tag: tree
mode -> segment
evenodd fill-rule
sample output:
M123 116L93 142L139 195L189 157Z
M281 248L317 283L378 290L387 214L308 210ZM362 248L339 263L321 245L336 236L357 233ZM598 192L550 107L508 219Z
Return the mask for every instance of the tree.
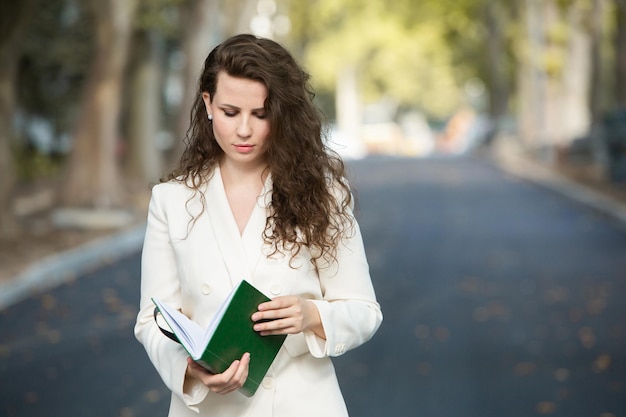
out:
M312 73L316 88L323 94L338 92L337 84L339 75L348 80L357 77L357 82L347 82L357 87L359 92L342 92L356 96L360 96L364 102L372 102L385 97L392 99L405 108L417 108L433 116L442 117L459 105L461 98L457 81L454 76L450 50L445 43L444 28L439 19L421 18L417 21L407 22L405 9L381 1L363 2L353 0L308 2L308 11L301 2L292 2L293 27L295 35L303 52L305 64ZM413 10L423 6L421 1L418 5L406 5ZM315 15L316 19L307 19L306 15ZM348 113L359 110L351 108ZM346 101L354 102L354 97ZM336 101L343 102L339 96Z
M607 38L607 0L597 0L593 2L590 20L591 51L590 56L591 73L590 78L590 89L588 98L589 104L591 123L589 134L591 141L591 159L597 168L601 168L602 176L606 170L603 168L607 162L606 147L603 135L603 118L605 109L604 106L606 100L605 93L607 84L605 74L604 45Z
M166 146L159 137L163 133L164 107L164 82L166 78L168 51L167 45L172 43L181 35L175 16L183 0L140 0L134 26L128 80L129 85L124 99L126 106L124 125L127 150L125 161L126 172L129 178L143 184L156 182L163 174L163 150Z
M626 108L626 0L615 0L616 28L614 45L615 55L615 80L616 84L615 93L616 104L622 108Z
M170 165L175 165L184 148L184 139L190 123L190 113L197 87L197 82L205 59L212 45L216 44L220 38L219 11L219 0L187 0L181 11L180 20L183 27L182 41L182 51L184 55L184 65L181 76L182 90L181 100L175 133L175 142L173 152L170 156Z
M67 207L110 208L123 205L123 195L118 166L118 148L119 142L118 123L121 104L121 90L131 32L133 17L138 0L92 0L90 4L93 17L95 36L95 55L84 90L80 112L73 134L73 148L69 159L61 192L62 203Z
M500 129L503 123L503 119L508 115L509 109L508 103L511 90L509 68L509 61L507 51L507 40L505 30L506 25L510 23L510 9L506 8L506 3L489 1L486 5L486 15L488 67L487 84L488 88L489 100L488 112L494 124L493 131L488 139L492 140Z
M158 180L162 174L162 158L160 150L157 144L161 121L162 105L162 93L161 89L164 40L157 31L137 30L133 37L133 53L130 67L128 95L125 101L128 107L126 125L126 172L130 180L136 180L144 184Z
M18 232L17 223L13 211L11 195L13 191L15 180L11 143L13 133L12 129L15 109L15 98L16 72L20 40L25 26L30 15L33 4L32 0L16 2L0 2L0 171L3 175L0 175L0 237L12 237Z

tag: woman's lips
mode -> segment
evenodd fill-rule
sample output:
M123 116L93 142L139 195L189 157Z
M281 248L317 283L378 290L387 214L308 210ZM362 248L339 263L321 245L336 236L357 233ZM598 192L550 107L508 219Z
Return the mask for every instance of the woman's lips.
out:
M234 145L237 152L244 153L248 153L252 151L254 147L254 145L248 144L237 144L235 145Z

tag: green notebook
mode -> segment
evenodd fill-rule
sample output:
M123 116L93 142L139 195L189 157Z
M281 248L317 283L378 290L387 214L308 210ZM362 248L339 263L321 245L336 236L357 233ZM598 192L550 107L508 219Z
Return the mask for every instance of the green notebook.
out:
M262 336L252 329L254 324L250 316L257 311L258 304L271 300L244 279L239 285L235 287L213 318L206 329L202 329L199 325L174 308L165 304L154 298L152 300L178 340L188 353L192 359L213 373L220 373L225 371L233 361L240 359L245 352L249 352L251 357L248 377L244 385L240 388L240 392L249 397L253 396L277 354L287 335Z

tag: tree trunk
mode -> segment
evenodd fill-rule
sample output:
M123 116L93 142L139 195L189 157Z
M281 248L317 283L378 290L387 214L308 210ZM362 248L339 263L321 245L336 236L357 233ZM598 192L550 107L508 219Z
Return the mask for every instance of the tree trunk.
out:
M525 147L534 150L538 149L545 141L546 85L546 75L542 63L545 46L545 42L542 12L542 0L525 0L523 5L526 27L526 40L528 55L521 57L518 85L518 92L520 99L519 128L520 135Z
M337 127L340 132L347 137L349 141L361 141L362 109L361 98L359 93L358 82L358 74L354 65L346 65L339 73L337 77L336 92L336 115Z
M128 97L128 145L127 172L130 178L145 184L149 182L156 182L163 175L162 166L161 150L157 142L161 118L161 87L162 75L160 69L162 64L163 50L163 41L156 32L139 31L134 35L133 60L130 79L130 93Z
M84 90L80 113L73 135L73 148L69 159L61 193L62 204L66 206L90 208L110 208L123 206L124 202L122 183L119 176L118 157L120 147L118 124L121 102L121 90L132 26L132 21L138 0L92 0L93 19L96 35L95 55Z
M604 70L603 45L606 34L606 16L607 4L606 0L596 0L592 2L592 13L590 23L590 35L591 39L590 60L591 69L590 78L589 103L591 121L593 126L597 126L601 123L604 109L603 102L603 98L605 93Z
M184 27L183 44L183 52L185 56L185 65L182 75L182 99L179 111L175 136L175 143L173 151L169 158L169 165L175 166L185 147L184 139L190 124L190 114L197 88L198 78L201 73L204 62L212 46L218 42L220 32L219 23L219 0L194 0L181 12L181 21Z
M554 128L555 144L567 147L575 138L580 138L587 134L591 125L591 118L589 98L590 84L592 73L590 57L592 52L592 40L586 25L585 6L581 0L577 0L569 6L564 17L568 30L568 41L565 47L566 55L565 62L563 66L562 83L558 100L556 105L560 112L559 122Z
M0 174L0 237L9 238L18 234L17 222L13 210L12 198L15 182L15 175L12 155L11 143L14 132L13 128L16 94L15 88L16 82L16 71L18 62L19 42L26 22L31 13L33 1L0 2Z
M233 35L239 33L251 33L251 26L250 28L251 21L257 11L257 0L244 0L237 3L233 2L239 6L235 8L235 13L231 20L236 23L233 32L228 35Z
M605 110L603 100L605 96L604 62L603 55L603 46L607 31L606 24L607 0L595 0L592 5L591 28L591 45L590 56L591 66L589 100L591 124L589 135L591 139L591 155L593 163L598 173L597 177L602 177L607 171L607 150L604 138L603 116Z
M616 10L616 24L615 47L615 72L616 94L615 98L617 106L622 108L626 108L626 0L615 0Z
M508 103L509 93L505 51L504 46L505 41L503 28L506 24L506 19L502 4L490 1L486 4L487 10L487 19L488 41L487 47L489 64L489 112L490 118L493 124L493 131L487 139L488 144L501 128L502 121L508 112Z

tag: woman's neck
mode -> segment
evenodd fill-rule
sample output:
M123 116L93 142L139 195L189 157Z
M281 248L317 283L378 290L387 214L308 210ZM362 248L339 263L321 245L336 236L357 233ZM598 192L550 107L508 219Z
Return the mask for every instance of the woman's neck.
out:
M225 186L229 187L230 186L254 186L254 188L259 187L259 192L262 187L267 177L267 164L260 164L252 166L249 165L235 164L223 161L220 164L221 175Z
M220 164L220 170L223 184L227 199L240 234L243 236L244 232L259 196L262 192L267 171L264 166L260 166L255 169L251 169L247 165L244 170L230 164Z

